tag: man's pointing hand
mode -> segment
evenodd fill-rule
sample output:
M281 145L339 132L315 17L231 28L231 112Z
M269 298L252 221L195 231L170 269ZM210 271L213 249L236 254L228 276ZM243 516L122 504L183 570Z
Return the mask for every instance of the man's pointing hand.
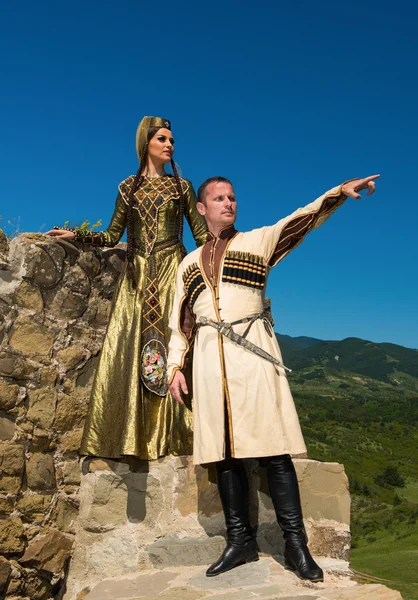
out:
M369 196L374 193L376 187L375 180L381 176L378 174L361 179L357 179L349 182L343 185L342 190L343 194L354 199L361 199L361 195L358 193L362 190L368 189L367 195Z

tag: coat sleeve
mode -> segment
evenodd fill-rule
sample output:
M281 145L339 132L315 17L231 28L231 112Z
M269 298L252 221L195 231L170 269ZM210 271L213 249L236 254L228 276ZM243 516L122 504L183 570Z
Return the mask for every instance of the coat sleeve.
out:
M183 263L181 263L177 271L176 286L172 312L169 322L169 326L171 333L168 349L167 366L167 376L168 382L170 385L177 370L182 370L184 366L187 353L190 347L189 341L187 336L183 329L182 324L187 306L188 298L185 289L183 279Z
M85 231L81 229L75 229L71 230L75 233L75 237L74 241L101 247L114 247L120 240L124 232L126 225L126 210L127 206L120 192L117 197L115 209L108 227L105 231L93 232L95 231Z
M196 244L198 247L202 245L206 242L207 226L204 217L198 213L196 205L197 203L197 198L193 187L190 181L187 181L188 187L186 195L185 217L189 225Z
M342 188L344 184L331 189L311 203L302 208L297 209L295 212L277 222L275 225L263 228L259 230L262 236L262 247L265 260L269 267L275 266L303 241L305 237L312 229L320 227L329 217L329 216L343 204L347 198L342 192Z

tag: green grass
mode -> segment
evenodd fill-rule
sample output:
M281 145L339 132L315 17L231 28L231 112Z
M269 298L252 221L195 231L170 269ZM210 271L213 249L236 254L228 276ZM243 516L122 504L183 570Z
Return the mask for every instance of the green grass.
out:
M352 504L351 524L352 540L352 567L362 573L388 580L380 583L399 590L405 600L418 600L418 378L408 373L393 370L387 379L376 379L364 373L360 374L320 364L312 364L290 375L289 381L297 407L310 458L325 461L336 461L342 463L349 479ZM389 466L397 470L404 487L396 487L383 476Z
M406 481L406 484L404 488L399 490L398 493L399 496L409 502L414 503L418 505L418 481L411 479Z
M356 570L366 574L388 580L394 583L381 582L385 585L399 591L405 600L418 600L418 524L412 525L398 525L397 533L379 532L376 541L363 547L351 550L351 566Z

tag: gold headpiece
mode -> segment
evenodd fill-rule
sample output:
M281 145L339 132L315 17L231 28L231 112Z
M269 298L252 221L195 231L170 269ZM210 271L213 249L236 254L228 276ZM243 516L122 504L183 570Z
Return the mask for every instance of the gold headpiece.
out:
M141 157L144 149L148 141L148 132L151 127L165 128L171 130L171 124L169 120L158 117L153 117L145 116L141 121L137 129L136 136L136 149L139 161Z

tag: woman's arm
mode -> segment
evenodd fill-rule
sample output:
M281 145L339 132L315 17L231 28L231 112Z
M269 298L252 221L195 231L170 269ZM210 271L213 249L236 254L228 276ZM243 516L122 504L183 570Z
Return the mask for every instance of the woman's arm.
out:
M188 187L186 194L186 198L185 215L195 241L197 246L201 246L206 242L207 226L204 217L198 213L196 206L197 202L197 198L192 185L190 181L187 181Z
M121 193L119 193L116 200L116 206L109 225L106 230L97 232L85 231L79 228L73 228L69 229L63 228L55 228L47 232L46 234L57 238L89 244L100 247L114 247L120 240L124 232L126 225L126 211L127 207L126 203L123 199Z

